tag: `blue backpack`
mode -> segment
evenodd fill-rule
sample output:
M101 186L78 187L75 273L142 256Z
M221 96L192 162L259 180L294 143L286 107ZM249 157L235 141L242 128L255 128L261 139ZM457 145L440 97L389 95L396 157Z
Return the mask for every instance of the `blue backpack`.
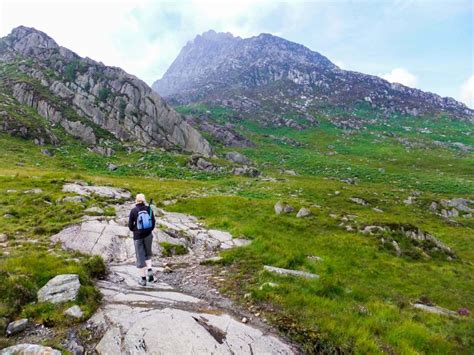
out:
M137 228L139 231L148 229L152 228L152 215L151 206L149 206L148 210L139 211L137 219Z

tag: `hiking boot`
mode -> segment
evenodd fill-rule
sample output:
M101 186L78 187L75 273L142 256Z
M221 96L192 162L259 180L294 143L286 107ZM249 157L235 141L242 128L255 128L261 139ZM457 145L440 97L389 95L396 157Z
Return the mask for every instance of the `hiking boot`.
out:
M155 278L154 280L154 277L152 269L148 269L147 275L148 277L148 282L154 282Z
M146 279L142 278L140 278L138 282L140 286L146 286Z

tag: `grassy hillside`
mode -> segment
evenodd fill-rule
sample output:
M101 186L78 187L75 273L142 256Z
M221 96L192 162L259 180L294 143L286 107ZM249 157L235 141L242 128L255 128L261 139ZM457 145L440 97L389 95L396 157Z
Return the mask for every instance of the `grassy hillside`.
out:
M23 285L22 290L12 289L11 293L0 292L0 317L14 318L25 314L48 324L65 325L55 319L60 310L40 309L29 302L34 301L34 291L43 285L51 275L66 271L79 273L87 286L94 275L89 258L79 256L80 263L70 260L73 256L49 245L48 237L66 225L78 220L84 208L93 203L106 206L108 201L89 201L86 206L57 204L56 200L64 196L60 189L64 180L81 179L97 184L109 184L148 194L158 201L177 199L177 203L166 209L189 213L201 217L206 224L254 240L250 246L222 253L225 259L216 269L226 267L229 271L227 281L222 283L222 290L238 301L254 308L282 331L301 343L308 352L318 351L417 353L473 353L474 316L444 317L414 309L411 304L422 298L442 307L456 311L461 308L474 309L474 273L474 218L453 217L451 221L441 217L429 209L431 202L458 197L474 198L474 162L472 153L463 151L457 143L473 146L472 126L442 118L420 118L398 117L391 120L371 121L367 129L348 133L330 123L331 115L325 112L318 115L319 127L301 131L260 127L251 116L235 122L236 128L255 142L255 147L239 150L254 161L267 179L236 177L227 172L215 173L195 171L186 166L188 156L156 150L129 153L117 146L115 156L108 158L91 152L76 141L66 145L41 147L22 139L0 134L0 231L8 234L8 248L1 249L0 264L5 285ZM380 241L379 236L357 232L368 225L413 226L431 234L451 248L456 256L452 261L441 255L422 253L421 247L406 245L410 252L400 256ZM317 273L321 278L312 280L278 276L263 271L263 264ZM200 106L179 108L183 112L206 112L210 120L223 121L234 115L228 109ZM297 209L294 214L276 215L272 207L277 201L289 203ZM91 285L85 292L83 303L92 311L98 302ZM301 206L312 210L312 216L300 219L294 216ZM364 198L369 204L362 206L350 201L352 197ZM113 173L106 168L109 161L119 166ZM41 194L23 193L31 188L42 188ZM296 171L298 177L283 173L280 169ZM344 178L356 178L356 185L343 182ZM53 153L52 157L40 153L45 147ZM371 120L370 114L362 110L362 119ZM218 156L231 149L217 147ZM412 205L403 203L410 196L414 197ZM215 164L230 164L218 159ZM24 291L29 297L19 298Z

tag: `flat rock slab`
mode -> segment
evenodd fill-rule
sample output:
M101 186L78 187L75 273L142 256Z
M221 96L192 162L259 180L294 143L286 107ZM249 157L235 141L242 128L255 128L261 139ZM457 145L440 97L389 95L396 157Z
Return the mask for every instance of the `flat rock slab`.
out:
M204 301L177 291L165 283L154 283L145 287L138 287L135 267L131 265L111 265L111 280L102 281L98 283L105 302L98 312L89 321L106 332L95 348L101 354L122 353L145 354L153 353L162 354L292 354L292 348L277 338L247 324L244 324L222 311L213 309ZM209 313L203 312L202 309L209 309Z
M59 303L68 301L75 300L78 294L80 286L79 277L77 274L64 274L56 276L52 279L38 291L38 302L44 302Z
M131 313L124 307L117 306L113 311L107 311L107 319L111 323L105 335L95 349L101 354L121 353L146 354L150 353L167 354L292 354L291 349L287 345L271 335L266 335L259 330L243 324L225 314L219 315L191 312L173 308L155 309L140 313ZM122 322L123 318L134 319L133 323L129 321Z
M265 264L264 269L270 272L279 274L283 275L287 275L301 277L313 279L315 278L319 278L319 275L314 274L307 272L294 270L279 268L271 266L266 265Z
M454 311L449 310L438 306L432 306L419 303L417 303L413 304L413 307L430 313L446 316L456 316L459 314Z
M61 355L60 351L52 348L35 344L18 344L13 346L0 350L0 355Z
M83 196L93 195L97 195L103 197L111 198L116 199L123 199L127 200L131 198L131 193L123 189L105 186L92 186L75 183L68 183L63 186L62 192L66 192L73 193Z

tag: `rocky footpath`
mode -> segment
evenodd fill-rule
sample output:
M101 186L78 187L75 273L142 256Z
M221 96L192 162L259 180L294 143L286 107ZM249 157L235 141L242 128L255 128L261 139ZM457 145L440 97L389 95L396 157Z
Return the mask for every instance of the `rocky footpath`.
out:
M97 285L104 297L102 306L84 326L93 335L85 346L87 350L94 350L101 354L124 353L145 354L149 353L170 354L212 353L221 354L259 354L263 353L282 354L294 353L296 349L273 334L264 322L242 310L220 294L212 281L215 276L206 262L219 260L216 254L219 250L246 245L249 240L234 238L229 233L205 228L195 217L179 213L174 213L155 208L157 227L154 233L153 250L155 254L153 261L156 281L144 287L138 286L138 271L134 265L135 257L131 235L126 226L132 202L115 204L116 216L112 217L97 215L101 212L94 208L94 216L85 216L80 224L68 227L52 237L52 242L60 242L64 248L102 256L108 262L110 273L105 280L98 281ZM68 184L63 188L68 192L89 194L93 192L102 196L122 198L125 191L108 187L89 187L79 184ZM184 246L185 254L165 258L159 257L170 244Z

